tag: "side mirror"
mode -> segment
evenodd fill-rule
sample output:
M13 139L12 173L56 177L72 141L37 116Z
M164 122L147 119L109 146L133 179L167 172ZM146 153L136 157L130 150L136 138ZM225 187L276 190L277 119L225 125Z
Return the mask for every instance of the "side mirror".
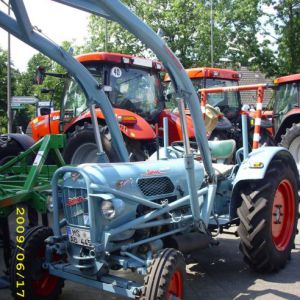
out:
M39 66L36 71L35 77L34 79L34 83L38 85L39 85L43 84L45 77L45 67L43 66Z

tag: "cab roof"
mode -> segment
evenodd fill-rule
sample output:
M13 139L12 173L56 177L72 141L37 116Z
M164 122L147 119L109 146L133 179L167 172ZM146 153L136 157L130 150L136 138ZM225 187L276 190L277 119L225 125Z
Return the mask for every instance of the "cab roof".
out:
M113 63L120 64L130 64L146 68L162 69L163 67L161 62L131 55L118 53L108 52L94 52L92 53L87 53L76 56L74 57L81 63L95 61L100 61Z
M274 80L274 84L281 84L294 81L300 81L300 74L293 74L291 75L280 77Z
M188 75L191 79L198 78L204 78L204 77L208 78L212 78L227 79L232 80L239 81L241 77L239 73L236 71L228 69L215 68L207 67L197 67L199 68L194 68L186 69L186 71ZM170 81L170 77L167 73L163 81Z

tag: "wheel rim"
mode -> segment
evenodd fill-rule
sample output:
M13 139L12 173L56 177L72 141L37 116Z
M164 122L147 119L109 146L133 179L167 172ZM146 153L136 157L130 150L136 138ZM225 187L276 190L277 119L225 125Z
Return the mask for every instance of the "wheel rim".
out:
M292 142L289 147L289 150L294 158L296 162L298 168L299 170L300 160L300 136L299 136L295 138Z
M45 248L43 245L39 250L37 255L37 259L38 259L40 263L36 263L38 264L34 267L38 267L39 264L39 269L34 275L39 278L37 279L32 280L32 287L35 292L36 295L39 296L46 297L52 294L56 287L59 282L60 278L49 274L49 272L41 267L41 261L44 259L45 255ZM54 255L54 261L58 261L59 260L59 256L58 255Z
M284 180L280 182L275 193L272 210L272 236L273 242L278 251L284 251L287 247L289 243L294 230L295 216L295 197L292 184L289 180Z
M77 148L74 153L71 159L71 164L78 165L78 164L87 163L96 163L97 161L97 155L98 151L97 146L95 143L85 143Z
M175 272L174 272L170 281L167 292L167 300L172 300L172 298L174 299L175 297L179 299L183 299L183 283L182 276L181 272L177 271Z

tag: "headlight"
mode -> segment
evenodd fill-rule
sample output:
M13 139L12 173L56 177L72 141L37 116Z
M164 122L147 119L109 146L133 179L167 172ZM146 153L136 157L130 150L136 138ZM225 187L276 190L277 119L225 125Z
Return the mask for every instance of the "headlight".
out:
M106 219L110 220L114 218L116 213L114 206L111 200L103 200L101 204L101 210L103 215Z
M109 194L93 194L94 197L98 197L102 199L100 206L101 212L105 219L110 220L111 220L119 215L123 212L125 208L125 204L123 200L117 198L113 198L113 195Z

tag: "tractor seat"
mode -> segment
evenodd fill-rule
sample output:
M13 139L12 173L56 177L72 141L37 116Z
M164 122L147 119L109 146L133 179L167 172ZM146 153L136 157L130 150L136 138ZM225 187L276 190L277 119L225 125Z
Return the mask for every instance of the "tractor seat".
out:
M236 148L236 144L235 140L231 139L227 140L224 140L208 141L209 148L211 152L212 160L225 160L232 157L234 153Z

